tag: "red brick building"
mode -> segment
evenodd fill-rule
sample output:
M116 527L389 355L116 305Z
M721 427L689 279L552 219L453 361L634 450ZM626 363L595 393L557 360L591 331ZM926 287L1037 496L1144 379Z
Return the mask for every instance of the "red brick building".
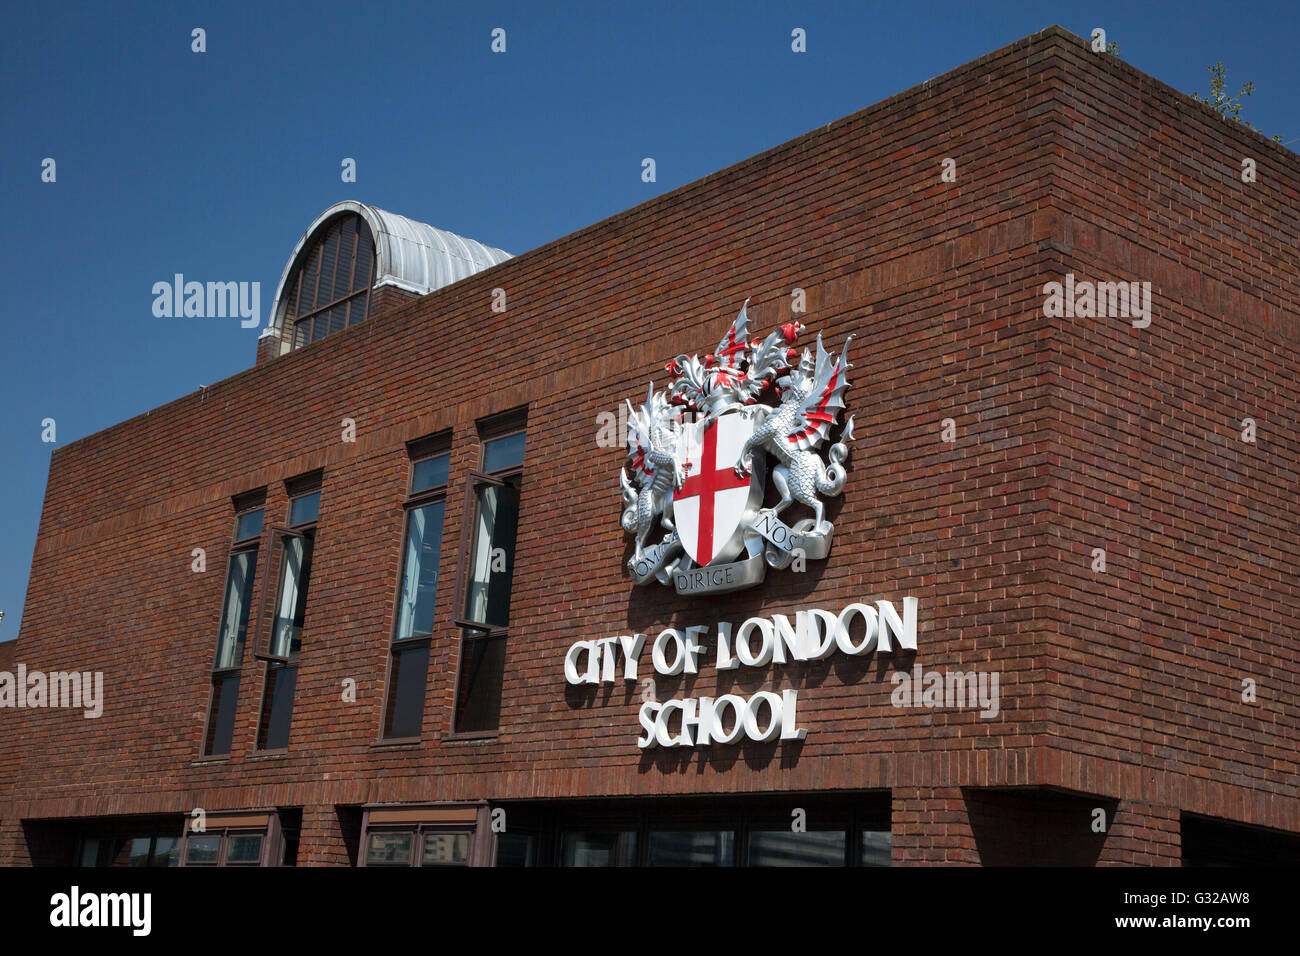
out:
M1058 28L1051 28L821 129L516 258L353 203L331 208L294 251L254 368L54 452L19 642L0 646L0 670L103 673L102 715L54 707L0 708L0 864L68 864L771 863L1206 863L1296 859L1300 830L1299 611L1300 158ZM757 338L795 319L837 351L850 333L848 406L856 431L829 557L733 594L691 595L629 579L633 539L619 527L621 447L600 440L603 416L666 378L666 361L712 351L745 300ZM917 598L917 649L718 671L713 630L697 676L654 674L647 645L636 681L570 685L564 661L574 642L819 609ZM796 689L802 738L675 749L637 747L646 677L657 701ZM999 708L896 706L894 673L997 673ZM1150 314L1056 314L1051 283L1150 283Z

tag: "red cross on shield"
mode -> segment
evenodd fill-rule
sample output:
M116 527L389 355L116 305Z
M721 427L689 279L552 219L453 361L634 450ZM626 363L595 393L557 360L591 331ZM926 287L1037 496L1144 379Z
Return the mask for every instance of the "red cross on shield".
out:
M747 410L734 410L709 421L692 423L684 428L678 456L687 474L683 487L675 492L673 502L674 521L684 549L698 566L728 561L742 548L747 521L762 504L764 488L765 455L761 448L752 450L753 470L747 477L736 476L734 469L744 444L753 432L755 417Z

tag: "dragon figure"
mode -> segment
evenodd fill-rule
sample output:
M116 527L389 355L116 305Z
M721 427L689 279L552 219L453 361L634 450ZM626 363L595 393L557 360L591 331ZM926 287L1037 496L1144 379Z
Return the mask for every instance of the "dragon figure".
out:
M780 368L776 382L779 405L768 413L743 445L735 470L743 478L752 467L752 454L763 449L779 460L771 475L782 499L770 510L775 516L796 500L814 510L814 534L826 534L832 528L824 519L824 506L818 495L836 496L842 492L847 475L843 463L849 453L845 442L852 439L853 417L847 419L841 439L829 449L829 467L816 452L817 447L824 441L844 405L843 394L847 386L847 351L852 334L846 339L842 354L837 358L824 350L819 334L815 359L806 348L797 367Z
M677 417L663 393L656 393L651 382L646 404L637 412L628 402L629 418L628 441L631 476L625 468L620 475L624 509L621 519L622 529L635 535L635 560L640 561L644 553L645 541L659 516L663 528L670 532L675 531L671 515L672 494L685 482L686 474L676 452L679 438Z
M702 413L705 422L738 406L754 404L765 383L755 378L747 371L751 351L758 344L748 340L747 299L735 321L711 354L706 354L702 362L697 356L679 355L666 365L666 370L677 378L669 390L669 402L693 413Z

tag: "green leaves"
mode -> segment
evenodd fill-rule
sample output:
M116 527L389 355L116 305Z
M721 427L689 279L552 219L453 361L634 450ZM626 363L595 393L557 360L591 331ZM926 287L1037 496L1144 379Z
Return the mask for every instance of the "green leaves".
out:
M1252 123L1240 118L1242 107L1241 99L1252 95L1255 90L1252 80L1244 83L1236 97L1230 97L1226 91L1226 67L1220 61L1207 68L1212 76L1209 95L1204 97L1194 91L1191 95L1193 99L1209 106L1228 118L1240 123L1249 129L1260 131ZM1274 142L1281 142L1281 136L1277 135L1272 138Z

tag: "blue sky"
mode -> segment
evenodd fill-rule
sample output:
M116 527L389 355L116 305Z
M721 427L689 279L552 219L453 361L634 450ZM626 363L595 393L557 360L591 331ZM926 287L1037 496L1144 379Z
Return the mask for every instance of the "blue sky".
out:
M152 285L179 272L199 281L260 281L263 323L286 259L305 228L329 204L352 197L519 254L892 95L1055 22L1082 36L1102 25L1128 62L1183 91L1206 91L1209 63L1224 61L1233 92L1246 79L1257 84L1243 115L1300 150L1300 60L1294 49L1300 18L1294 3L898 3L440 3L245 3L220 3L14 4L0 36L0 188L10 224L0 238L0 423L0 640L17 636L52 445L41 442L42 419L55 419L58 444L68 443L240 371L253 363L257 332L232 319L154 318ZM807 30L807 54L790 52L793 28ZM357 183L340 182L343 157L357 160ZM655 157L658 182L642 183L640 161ZM206 29L207 52L191 52L191 29ZM506 54L489 50L494 27L506 29ZM56 159L56 182L41 182L43 158Z

